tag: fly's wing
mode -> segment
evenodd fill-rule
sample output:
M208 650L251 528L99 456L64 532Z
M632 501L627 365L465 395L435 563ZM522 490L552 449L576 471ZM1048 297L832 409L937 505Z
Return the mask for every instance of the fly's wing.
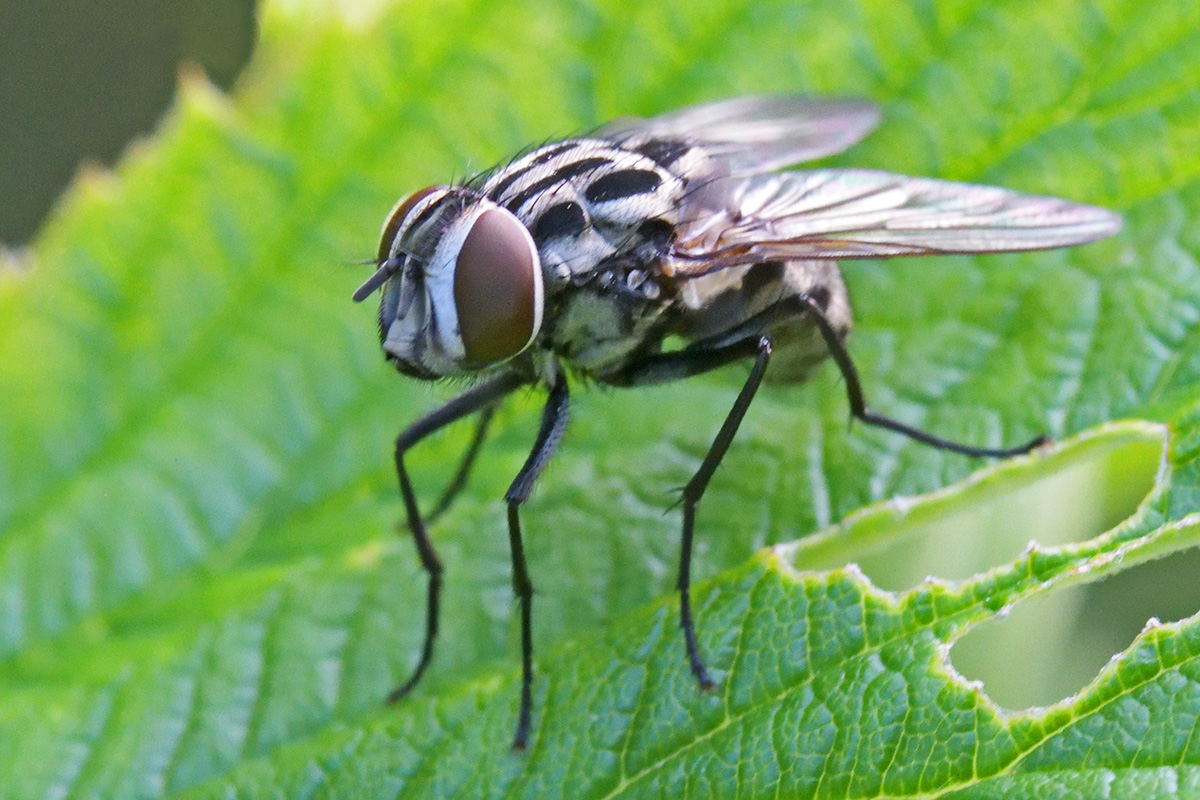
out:
M721 189L723 208L715 214L694 217L681 231L673 248L675 272L702 274L729 266L774 261L1034 250L1077 245L1107 237L1121 229L1121 218L1111 211L1051 197L1027 195L995 187L911 177L870 170L819 170L765 175L726 181Z
M880 116L874 105L860 101L806 98L799 96L750 96L689 107L649 119L622 118L603 126L591 135L619 143L640 140L682 141L701 145L706 155L727 163L730 175L741 176L773 171L788 166L841 152L860 140L876 126Z

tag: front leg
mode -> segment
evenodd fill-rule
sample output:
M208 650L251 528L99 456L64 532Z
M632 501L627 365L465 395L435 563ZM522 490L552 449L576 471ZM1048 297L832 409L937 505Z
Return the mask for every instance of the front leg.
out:
M427 436L474 412L488 408L518 387L529 382L516 373L503 373L456 396L434 411L419 419L402 432L396 440L394 459L408 524L413 536L423 568L428 573L426 627L421 655L417 665L408 680L389 694L387 702L394 702L409 693L421 678L432 656L438 625L442 564L427 533L404 462L404 454Z

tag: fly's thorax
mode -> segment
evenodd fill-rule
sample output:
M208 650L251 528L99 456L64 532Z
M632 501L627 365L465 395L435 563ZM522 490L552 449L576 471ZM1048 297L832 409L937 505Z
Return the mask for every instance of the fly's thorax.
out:
M543 322L544 292L540 259L529 230L509 211L465 187L432 187L398 204L384 228L380 252L398 266L385 284L380 309L381 338L386 355L403 373L430 379L481 371L519 355L535 340Z
M635 247L644 234L645 226L673 226L678 222L681 204L689 192L690 177L670 165L689 163L698 149L683 143L669 152L647 148L647 153L605 141L584 138L569 140L533 150L490 175L480 187L483 194L516 215L533 234L542 262L549 292L594 273L599 265Z
M636 354L656 350L660 341L663 321L668 318L674 300L655 293L651 296L641 295L623 290L619 292L607 291L598 286L589 286L562 293L556 306L552 329L548 332L546 346L581 372L599 377L625 365L628 359Z
M677 283L659 269L669 230L643 231L637 244L615 257L599 262L591 272L574 276L571 282L548 295L549 321L543 334L546 346L584 372L599 377L623 366L627 359L638 354L656 351L677 299Z
M593 212L572 185L561 185L536 198L521 210L521 217L531 231L537 244L545 278L550 292L570 282L574 277L591 272L594 266L615 254L620 242L613 242L610 232L598 226Z

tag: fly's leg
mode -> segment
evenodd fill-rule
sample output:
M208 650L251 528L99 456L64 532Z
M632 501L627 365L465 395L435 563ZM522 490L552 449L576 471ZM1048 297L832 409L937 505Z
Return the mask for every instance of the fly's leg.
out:
M756 360L744 385L698 469L682 491L683 522L679 573L677 587L680 594L680 614L690 666L698 681L702 690L710 690L716 687L708 674L696 641L690 606L690 571L695 513L698 505L712 477L728 449L760 385L771 355L771 341L765 336L758 341Z
M870 410L866 405L857 371L842 340L829 322L818 304L806 296L798 295L783 302L796 304L802 312L808 314L813 319L844 379L852 416L865 424L888 429L935 448L975 457L1007 458L1028 453L1050 441L1047 436L1041 435L1022 445L1008 448L989 448L967 445L942 438Z
M716 347L693 346L680 351L649 356L609 381L621 385L636 385L656 383L706 372L734 361L752 356L756 359L746 381L697 471L682 490L681 499L683 517L680 559L677 586L680 596L680 624L683 631L689 664L703 691L714 689L715 684L709 675L696 640L690 600L691 565L696 509L709 483L730 445L760 385L768 365L771 353L771 342L766 336L759 336Z
M521 608L522 680L519 719L512 746L514 751L524 751L527 745L531 721L532 687L532 644L531 611L533 587L529 576L520 527L519 508L528 498L536 481L561 440L568 417L569 393L565 375L559 372L550 390L539 431L530 455L506 492L507 514L513 573L513 589Z
M436 505L425 517L426 526L431 524L448 510L465 486L485 438L496 409L495 404L485 407L479 412L473 437L464 454L454 477L444 490Z
M793 295L766 309L717 339L696 342L680 351L648 355L617 374L605 376L604 382L619 386L647 385L681 379L712 370L744 358L755 357L754 367L701 465L682 492L683 522L678 589L680 593L680 616L690 665L703 690L714 686L705 667L696 642L690 603L690 571L696 507L730 444L762 380L771 352L771 343L767 337L754 336L738 339L734 337L756 330L760 331L772 323L804 314L811 316L845 379L852 415L866 424L883 427L937 448L977 457L1009 457L1027 453L1046 442L1048 437L1040 436L1021 446L1010 448L985 448L966 445L941 438L869 410L866 405L857 371L841 339L816 301L804 295Z
M464 417L488 407L528 381L514 373L504 373L489 381L477 385L453 398L442 406L413 423L398 436L395 446L395 463L408 523L423 567L429 577L427 593L427 611L424 641L420 658L416 667L406 682L389 694L387 702L394 702L409 693L421 678L431 659L438 628L440 589L443 568L426 530L404 462L406 452L427 436Z

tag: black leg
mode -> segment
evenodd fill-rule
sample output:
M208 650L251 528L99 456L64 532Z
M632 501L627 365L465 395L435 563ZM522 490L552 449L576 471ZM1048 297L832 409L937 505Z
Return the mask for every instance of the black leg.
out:
M756 335L741 340L728 342L728 336L721 338L724 343L700 342L678 351L650 355L638 361L621 372L604 377L605 383L621 386L629 386L659 383L697 375L748 357L755 357L755 363L740 393L696 473L681 492L681 501L683 518L680 559L677 587L680 594L680 622L684 635L689 664L703 691L716 687L706 669L696 640L690 601L690 574L696 508L720 462L727 451L763 378L771 353L771 342L764 336Z
M933 447L974 457L1006 458L1028 453L1049 441L1047 436L1041 435L1022 445L1009 448L986 448L967 445L947 440L872 411L866 405L857 371L842 341L830 324L819 306L807 297L799 296L794 299L803 305L803 310L812 317L844 379L852 415L866 424L884 428L904 435L914 440Z
M486 382L477 385L453 398L442 406L413 423L397 438L395 448L395 463L409 527L412 533L423 568L429 574L425 635L421 655L416 667L407 681L388 695L388 702L393 702L409 693L422 676L431 658L438 628L439 606L442 566L426 530L404 462L404 454L425 437L470 414L492 405L501 398L528 381L514 373L504 373Z
M702 690L710 690L716 686L709 676L696 641L690 603L690 570L696 509L712 477L728 449L761 383L771 356L771 343L765 336L758 339L756 360L744 385L697 471L682 491L683 524L679 572L677 585L680 595L680 621L684 634L689 662Z
M446 487L434 508L425 516L425 524L429 525L446 512L464 488L477 456L485 439L491 421L496 409L495 404L484 408L479 412L473 438L464 454L454 478Z
M658 384L690 377L714 370L739 360L755 357L759 351L760 333L726 344L715 346L699 343L680 350L646 356L619 372L604 376L603 381L610 385L626 387Z
M869 410L866 406L858 374L840 337L826 318L820 306L806 296L792 296L761 312L734 331L717 339L698 342L682 350L646 356L621 372L603 377L606 383L621 386L654 384L688 377L712 370L746 357L756 356L756 361L736 401L699 468L682 492L683 521L678 588L680 592L680 616L690 665L702 689L711 689L714 685L706 670L696 642L690 604L690 571L696 507L730 444L763 378L771 352L771 342L764 336L731 341L731 337L743 330L766 327L769 323L803 314L811 316L845 379L852 415L866 424L887 428L934 447L977 457L1007 457L1027 453L1046 442L1048 437L1040 436L1020 447L992 449L969 446L943 439Z
M519 508L527 499L536 481L561 440L568 417L569 395L566 377L560 371L550 389L541 425L532 451L508 490L505 497L508 507L508 523L513 572L513 588L521 607L522 661L522 682L519 719L512 747L517 751L523 751L527 745L531 721L532 685L532 645L531 612L533 588L528 572L520 527Z

